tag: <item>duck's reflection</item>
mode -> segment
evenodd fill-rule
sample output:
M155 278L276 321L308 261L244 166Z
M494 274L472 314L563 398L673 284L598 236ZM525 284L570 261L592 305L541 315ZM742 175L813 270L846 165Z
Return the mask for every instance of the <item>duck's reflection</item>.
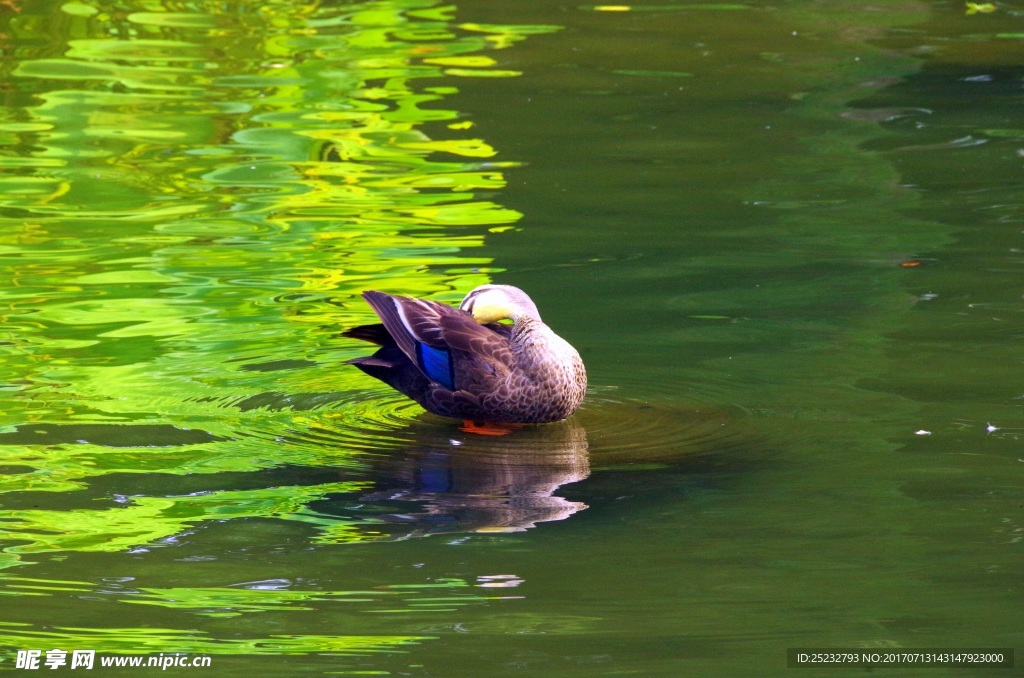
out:
M408 510L398 510L375 516L378 521L410 525L408 536L440 532L509 532L526 530L541 522L563 520L588 506L554 495L561 486L585 479L589 474L588 448L585 428L571 420L554 424L522 428L500 437L466 433L454 428L426 428L413 447L376 465L378 488L361 499L381 506L404 509L393 504L409 502Z

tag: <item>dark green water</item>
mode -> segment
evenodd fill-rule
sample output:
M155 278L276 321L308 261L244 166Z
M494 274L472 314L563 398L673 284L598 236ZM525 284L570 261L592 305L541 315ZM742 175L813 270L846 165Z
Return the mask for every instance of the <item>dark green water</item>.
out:
M787 647L1023 647L1022 380L1024 321L1024 12L1009 3L969 15L961 3L896 1L614 5L414 0L309 4L18 0L0 9L0 352L0 669L13 669L17 650L94 650L100 655L209 654L216 675L611 676L835 675L840 669L786 669ZM372 288L454 301L487 280L528 290L550 324L582 351L592 383L584 409L570 421L491 440L423 412L342 362L367 350L339 333L372 317L357 293ZM933 668L928 675L1013 675L1014 669ZM918 675L916 668L878 668L875 675Z

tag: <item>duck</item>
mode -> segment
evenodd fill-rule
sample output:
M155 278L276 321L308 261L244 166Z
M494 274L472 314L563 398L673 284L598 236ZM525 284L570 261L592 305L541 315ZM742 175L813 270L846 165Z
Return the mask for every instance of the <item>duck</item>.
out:
M382 323L358 326L342 332L343 336L373 343L379 347L374 354L345 361L407 396L432 414L473 422L514 425L549 423L569 418L582 404L587 386L586 370L578 351L543 322L535 304L524 291L511 285L485 284L470 291L457 308L436 301L389 294L372 290L361 293Z

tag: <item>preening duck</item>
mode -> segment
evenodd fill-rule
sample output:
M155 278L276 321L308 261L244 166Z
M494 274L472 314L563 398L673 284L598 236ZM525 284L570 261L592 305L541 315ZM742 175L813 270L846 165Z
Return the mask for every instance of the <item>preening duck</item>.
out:
M581 405L586 389L586 371L577 350L543 323L535 304L524 291L510 285L483 285L469 292L458 309L438 302L368 291L362 295L383 323L357 327L344 332L345 336L371 342L381 347L372 355L347 361L416 401L428 411L443 416L494 423L546 423L568 418ZM512 320L512 326L497 321L506 319Z

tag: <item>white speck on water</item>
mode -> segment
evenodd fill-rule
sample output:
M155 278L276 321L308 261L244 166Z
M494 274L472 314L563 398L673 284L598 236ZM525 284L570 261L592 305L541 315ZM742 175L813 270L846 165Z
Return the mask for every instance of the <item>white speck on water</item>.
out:
M999 427L995 426L990 423L988 423L986 427L986 431L989 433L999 430Z
M524 580L514 575L484 575L477 577L477 586L488 588L510 588L519 586Z
M915 432L916 435L923 436L931 435L931 431L930 431L922 429Z

